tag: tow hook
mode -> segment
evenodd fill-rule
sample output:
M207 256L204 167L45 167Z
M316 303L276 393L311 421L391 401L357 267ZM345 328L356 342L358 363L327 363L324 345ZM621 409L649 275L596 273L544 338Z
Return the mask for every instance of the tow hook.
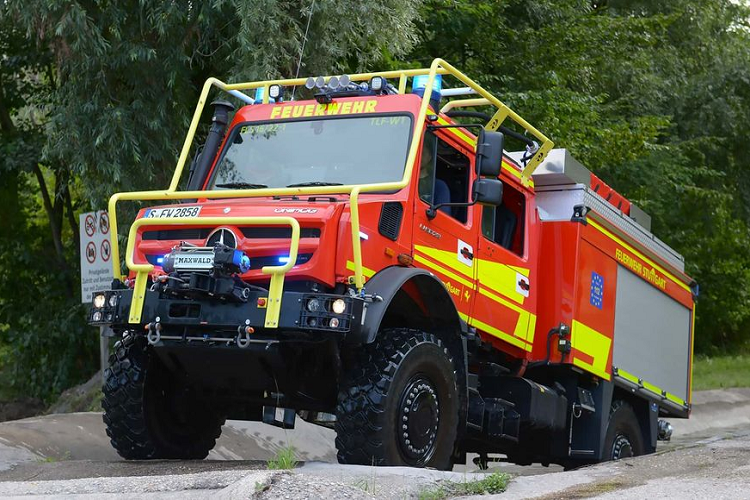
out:
M251 343L250 336L255 331L253 327L243 325L238 328L238 334L236 338L236 342L239 347L244 349L248 347Z
M152 322L147 325L146 328L148 331L147 335L147 339L150 345L154 345L158 343L161 339L161 334L162 326L160 322L156 321L157 322Z

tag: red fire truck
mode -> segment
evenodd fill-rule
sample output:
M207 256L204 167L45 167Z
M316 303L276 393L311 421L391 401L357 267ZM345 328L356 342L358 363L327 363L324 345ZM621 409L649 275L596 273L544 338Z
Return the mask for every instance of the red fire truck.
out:
M119 454L127 459L204 458L214 445L226 418L260 421L289 428L299 418L335 429L340 463L425 466L447 469L475 452L479 466L498 459L520 463L559 463L567 467L654 452L658 438L668 438L672 430L660 417L686 418L690 412L693 324L697 286L684 272L683 258L650 232L650 217L620 195L485 89L439 58L428 69L232 84L210 79L203 88L171 185L165 190L115 194L110 201L111 226L116 235L118 202L163 200L161 205L141 209L130 227L124 258L129 271L122 275L118 239L112 238L113 288L94 294L89 323L109 326L120 336L105 374L103 406L108 435ZM186 182L183 175L205 104L214 86L244 104L237 111L229 101L215 101L213 119L204 144L193 157Z

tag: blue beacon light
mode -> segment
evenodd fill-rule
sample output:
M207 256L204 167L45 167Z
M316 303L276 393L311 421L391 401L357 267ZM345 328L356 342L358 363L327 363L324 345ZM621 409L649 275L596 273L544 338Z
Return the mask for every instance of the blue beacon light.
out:
M436 75L433 82L433 86L430 98L430 103L435 111L439 110L440 101L442 97L441 93L442 89L442 75ZM419 75L413 77L412 84L412 93L413 93L423 98L429 75Z

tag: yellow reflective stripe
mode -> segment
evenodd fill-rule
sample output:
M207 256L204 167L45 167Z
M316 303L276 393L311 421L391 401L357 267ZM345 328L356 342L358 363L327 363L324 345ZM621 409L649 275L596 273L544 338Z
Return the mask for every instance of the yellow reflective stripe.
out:
M529 352L532 346L524 340L533 341L536 322L536 316L508 300L483 287L478 290L483 295L511 309L520 315L513 335L508 334L475 319L470 318L466 315L459 313L464 320L471 324ZM415 253L414 258L415 262L419 263L473 290L474 286L471 282L443 267L434 263ZM414 247L428 255L432 254L436 255L447 254L453 259L453 253L432 249L428 252L424 251L429 247Z
M612 341L607 337L601 333L573 319L571 331L571 343L573 348L589 356L593 359L593 363L589 363L576 357L573 358L573 364L590 372L606 380L610 380L611 376L606 371L610 348Z
M462 139L468 143L472 146L476 147L476 138L471 138L459 128L457 127L448 129L446 131L454 134ZM448 125L450 123L442 117L438 117L438 124L444 125Z
M627 380L636 384L640 384L639 379L639 378L625 371L618 368L617 375Z
M616 242L660 272L686 291L691 292L690 288L680 280L667 271L634 248L596 222L589 217L588 223L593 227Z
M437 261L455 271L473 280L473 266L468 266L459 261L456 252L440 250L430 247L418 245L415 245L415 250Z
M524 268L515 266L508 265L506 266L510 268L526 277L529 277L530 271L528 268Z
M479 293L501 304L518 313L519 313L519 319L514 332L514 336L528 340L527 335L529 324L529 318L532 314L527 311L510 302L502 297L495 294L483 287L479 287Z
M518 268L512 268L504 264L496 262L480 259L477 264L478 268L478 279L480 284L492 284L486 288L498 292L520 304L524 303L526 297L517 291L517 278ZM524 276L528 277L529 271L525 270Z
M534 340L535 334L536 322L537 318L535 314L529 313L529 323L526 340L532 345Z
M371 278L375 273L376 272L372 269L362 266L362 271L364 276ZM355 266L354 262L347 260L346 265L346 269L351 271L354 272L355 270Z
M687 405L687 402L680 398L668 392L666 392L666 398L669 400L681 405Z
M534 187L534 182L532 178L524 178L521 171L515 169L503 163L502 165L502 169L508 172L512 175L520 180L525 186L530 187Z
M478 320L467 316L465 320L468 324L497 337L504 341L508 342L510 344L530 352L532 349L532 345L522 340Z
M474 289L473 284L469 281L446 269L424 258L417 254L414 254L414 261L419 263L444 275L458 282L472 290Z
M629 381L661 397L663 397L679 405L686 406L688 402L673 394L663 390L657 386L648 382L644 381L638 377L630 373L618 368L616 377L617 376Z

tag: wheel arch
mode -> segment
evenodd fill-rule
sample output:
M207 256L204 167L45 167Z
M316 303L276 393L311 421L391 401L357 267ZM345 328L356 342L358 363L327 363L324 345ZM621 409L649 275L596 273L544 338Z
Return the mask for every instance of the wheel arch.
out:
M386 327L408 327L441 334L448 333L458 334L467 332L467 325L460 317L454 303L444 285L434 274L422 269L393 266L376 273L366 284L365 293L376 299L368 303L363 323L357 334L347 337L347 342L365 344L373 343L380 330Z

